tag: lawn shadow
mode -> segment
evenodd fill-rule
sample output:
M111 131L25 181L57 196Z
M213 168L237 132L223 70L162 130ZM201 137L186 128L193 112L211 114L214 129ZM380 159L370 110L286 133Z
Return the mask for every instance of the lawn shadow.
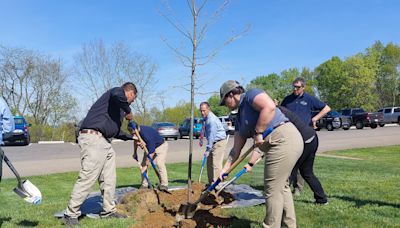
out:
M133 187L138 189L142 186L139 184L133 184L131 185L120 185L116 186L116 189L121 188Z
M0 217L0 227L2 227L2 224L5 222L9 222L11 219L11 217L7 217L3 218L5 217Z
M171 183L176 183L183 184L181 183L186 184L188 183L188 180L186 179L179 179L175 180L169 181Z
M400 204L397 204L386 202L375 200L365 200L359 199L349 196L335 196L335 195L331 197L334 198L340 199L345 201L354 202L356 205L356 207L360 207L364 206L368 204L375 204L379 206L388 206L400 209Z
M17 224L18 226L27 227L33 227L38 225L38 221L32 221L24 220L22 221Z

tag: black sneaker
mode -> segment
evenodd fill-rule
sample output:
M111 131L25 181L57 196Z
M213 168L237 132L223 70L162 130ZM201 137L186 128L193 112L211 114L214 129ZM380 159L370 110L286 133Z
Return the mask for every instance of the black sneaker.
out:
M79 226L79 223L78 218L74 218L66 215L64 215L62 219L64 224L65 225L69 227Z
M127 218L127 216L123 214L121 214L117 212L112 212L114 213L104 214L106 215L101 215L102 220L103 219L116 218Z

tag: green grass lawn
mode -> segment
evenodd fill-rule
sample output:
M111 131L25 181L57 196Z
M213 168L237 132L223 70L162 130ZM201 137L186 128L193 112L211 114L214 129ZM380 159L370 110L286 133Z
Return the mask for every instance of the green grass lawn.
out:
M322 157L317 157L315 164L315 173L319 178L329 198L329 204L324 206L313 205L313 196L307 185L301 197L295 198L296 215L298 227L400 227L400 146L383 147L329 152L331 154L359 158L363 160L356 160ZM0 227L27 227L31 226L44 227L54 227L61 226L61 222L53 217L54 213L64 209L68 201L74 183L77 176L77 172L30 177L26 178L39 187L43 195L43 202L39 205L29 205L19 198L12 190L16 185L15 179L3 180L0 184ZM265 214L265 206L261 205L252 207L236 209L225 209L226 213L237 217L241 220L234 227L260 227ZM86 218L80 221L82 227L128 227L135 222L128 219L95 220ZM140 178L138 168L123 168L118 170L118 186L139 186ZM187 176L187 164L168 164L168 172L171 186L185 184ZM255 166L252 172L244 175L239 179L237 183L247 183L258 189L263 189L262 179L263 175L263 168L261 164ZM193 180L197 180L200 168L198 161L193 168ZM154 173L150 170L151 180L156 181ZM239 172L239 166L233 173ZM202 179L205 180L205 172Z

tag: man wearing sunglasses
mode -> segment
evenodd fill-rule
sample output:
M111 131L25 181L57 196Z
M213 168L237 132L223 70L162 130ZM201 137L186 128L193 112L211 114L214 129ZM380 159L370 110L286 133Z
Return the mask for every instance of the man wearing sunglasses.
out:
M285 107L296 114L302 120L308 125L312 126L315 130L317 127L315 123L332 109L329 106L315 97L306 92L305 91L305 86L306 84L304 78L299 77L294 80L292 84L293 88L293 93L285 97L280 105ZM294 191L293 191L295 195L300 195L304 185L304 180L298 173L297 169L292 172L290 179L290 182L293 183ZM307 170L312 170L315 155L303 159L301 158L303 164L296 164L296 167L301 167ZM312 116L311 112L315 110L321 110L318 114L313 117ZM317 203L327 203L326 196L322 201ZM310 140L309 144L310 142L318 139L316 133L314 138ZM313 176L311 183L316 183L315 179ZM324 195L323 190L322 191L322 195Z

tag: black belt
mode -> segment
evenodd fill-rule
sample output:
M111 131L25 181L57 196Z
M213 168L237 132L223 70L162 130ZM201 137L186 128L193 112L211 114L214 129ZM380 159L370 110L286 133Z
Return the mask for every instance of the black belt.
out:
M83 129L79 131L81 132L79 133L84 134L93 134L102 136L102 133L96 130L90 129Z

